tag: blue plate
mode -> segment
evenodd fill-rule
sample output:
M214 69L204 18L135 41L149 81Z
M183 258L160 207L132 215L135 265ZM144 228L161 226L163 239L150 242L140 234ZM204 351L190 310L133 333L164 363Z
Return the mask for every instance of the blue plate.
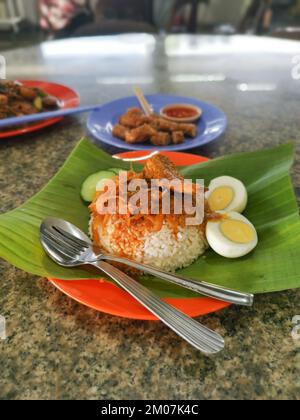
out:
M87 124L89 132L99 141L122 149L133 150L156 150L181 151L205 145L215 140L225 132L227 125L227 119L224 113L216 107L201 101L195 99L184 97L169 95L158 94L154 95L148 95L147 99L151 105L155 113L159 114L161 109L166 105L178 103L185 103L194 105L200 107L203 111L202 117L198 123L198 136L193 139L186 139L182 144L163 147L154 146L149 143L135 144L129 144L113 136L112 133L113 126L117 123L121 115L125 113L129 107L139 107L139 103L135 97L129 97L120 99L106 104L98 110L92 112L89 117Z

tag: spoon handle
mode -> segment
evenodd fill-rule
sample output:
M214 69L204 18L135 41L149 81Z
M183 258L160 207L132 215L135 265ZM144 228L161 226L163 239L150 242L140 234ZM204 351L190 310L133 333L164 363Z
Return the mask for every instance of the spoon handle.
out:
M92 106L84 106L73 108L69 108L57 110L56 111L44 112L19 117L15 117L7 118L0 120L0 128L2 128L16 125L20 125L37 122L42 121L48 119L57 118L83 113L89 112L101 108L101 105L94 105Z
M189 317L163 301L146 288L130 277L115 267L103 261L99 261L91 264L96 267L109 276L120 286L158 318L182 338L197 349L206 354L213 354L217 353L223 349L225 344L223 338L215 332L202 325L193 319Z
M111 255L101 255L101 258L106 260L125 264L129 266L155 276L163 279L169 282L201 294L212 298L233 304L249 307L253 305L254 296L251 294L231 290L223 287L208 283L184 278L177 275L160 270L154 267L145 265L128 259Z

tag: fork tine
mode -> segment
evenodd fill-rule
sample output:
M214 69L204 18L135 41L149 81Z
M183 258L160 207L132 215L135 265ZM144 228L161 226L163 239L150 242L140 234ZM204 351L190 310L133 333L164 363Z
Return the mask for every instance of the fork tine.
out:
M85 251L84 250L81 246L79 246L73 242L68 239L64 238L63 236L55 232L54 233L49 230L50 229L45 229L45 233L55 241L67 247L73 252L77 254Z
M115 267L103 261L93 259L94 254L90 241L86 235L77 228L69 223L56 218L48 218L42 224L40 230L40 239L48 255L52 257L59 265L66 267L75 267L87 264L95 266L112 278L120 286L147 308L153 313L181 337L196 348L208 354L213 354L218 352L224 348L224 341L222 337L188 317L173 307L165 303L152 292ZM77 237L73 237L74 233Z
M67 232L61 228L56 226L52 226L53 230L57 232L59 234L73 243L75 243L79 246L84 247L85 249L89 248L90 244L78 238L74 235L72 235Z
M57 247L52 240L47 237L43 236L42 240L46 241L46 244L44 245L44 249L51 252L51 259L54 252L60 259L64 260L69 259L73 260L74 259L65 253L67 252L63 252L59 249Z
M43 237L47 242L47 244L51 245L52 248L54 252L58 251L59 253L64 255L66 257L70 258L74 260L78 254L78 253L73 251L68 247L63 245L52 238L45 232L44 232L41 234Z

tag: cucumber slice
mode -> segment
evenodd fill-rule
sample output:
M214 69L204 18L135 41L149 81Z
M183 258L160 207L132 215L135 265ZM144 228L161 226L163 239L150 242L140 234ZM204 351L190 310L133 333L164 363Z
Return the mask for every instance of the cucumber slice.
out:
M100 189L96 189L99 183L100 182L105 180L115 178L116 174L110 171L100 171L100 172L93 174L86 179L82 186L81 193L81 195L84 201L88 202L92 202L94 198L96 191Z

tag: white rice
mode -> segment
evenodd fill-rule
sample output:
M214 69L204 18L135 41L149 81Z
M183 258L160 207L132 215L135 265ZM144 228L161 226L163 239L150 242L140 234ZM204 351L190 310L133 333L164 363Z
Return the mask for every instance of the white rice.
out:
M148 235L145 239L144 246L144 253L143 262L146 264L151 265L166 271L174 271L180 268L186 267L193 263L196 259L204 253L206 249L206 244L198 228L193 226L188 226L184 228L179 227L177 237L177 239L166 223L159 232Z
M98 229L99 237L101 242L100 246L107 252L112 254L121 255L125 253L127 257L135 260L158 268L167 271L171 272L181 268L187 267L203 254L207 248L207 244L200 230L194 226L187 226L183 228L179 227L177 238L165 222L160 232L151 233L147 233L141 240L139 245L133 250L131 246L130 237L130 231L128 237L128 248L124 249L120 248L119 244L112 240L113 233L116 226L111 223L107 223L105 233L100 226Z

